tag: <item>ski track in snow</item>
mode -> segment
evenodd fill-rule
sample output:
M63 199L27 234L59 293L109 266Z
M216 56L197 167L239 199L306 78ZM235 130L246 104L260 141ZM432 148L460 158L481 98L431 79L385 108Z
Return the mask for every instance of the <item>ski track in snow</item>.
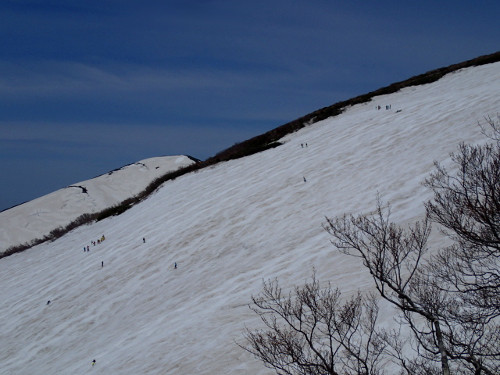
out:
M374 98L371 102L354 106L339 116L325 120L285 137L284 145L258 154L220 164L168 181L151 197L119 216L78 228L52 243L46 243L0 260L0 319L0 374L132 374L274 374L238 346L245 327L259 327L258 317L247 308L251 295L259 293L264 279L277 277L287 291L309 279L314 267L319 281L340 287L345 296L373 287L370 278L357 260L336 252L322 226L326 216L368 213L374 209L377 192L392 205L392 220L404 224L420 219L424 212L423 202L432 196L421 183L433 168L434 160L450 165L449 153L456 151L459 142L484 142L478 124L487 115L495 116L499 112L500 62L455 72L432 84L407 88L397 93ZM89 243L105 234L107 240L94 247ZM381 324L391 324L391 318L384 314ZM435 230L431 238L431 245L439 241ZM90 252L82 252L85 245L90 245Z

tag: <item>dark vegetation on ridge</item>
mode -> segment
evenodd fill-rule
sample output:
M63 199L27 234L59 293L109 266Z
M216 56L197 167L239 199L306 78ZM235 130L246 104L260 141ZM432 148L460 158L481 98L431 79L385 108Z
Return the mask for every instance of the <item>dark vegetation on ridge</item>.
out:
M58 227L42 238L33 240L28 243L10 247L0 254L0 258L21 252L31 247L47 241L53 241L79 226L104 219L108 217L121 214L134 205L145 199L165 182L176 178L185 174L197 171L201 169L218 163L251 155L281 145L279 141L283 137L300 129L320 121L340 114L347 108L354 105L368 102L374 97L394 93L406 87L421 85L435 82L447 74L465 68L493 63L500 61L500 51L491 54L482 56L446 67L436 69L427 72L362 95L322 108L267 132L232 146L203 161L190 157L195 163L189 166L168 173L154 180L140 193L133 197L127 199L118 204L93 214L83 214L65 227Z

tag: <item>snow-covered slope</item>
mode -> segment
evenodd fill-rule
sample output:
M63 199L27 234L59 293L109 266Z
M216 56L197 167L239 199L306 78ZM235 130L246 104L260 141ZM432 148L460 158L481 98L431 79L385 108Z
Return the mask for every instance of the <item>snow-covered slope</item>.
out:
M394 220L403 224L420 218L424 211L422 204L431 194L420 184L432 169L434 159L446 164L459 142L483 142L477 122L484 122L484 115L496 115L500 107L500 62L459 71L429 85L408 88L394 94L378 97L369 103L354 106L338 116L313 125L283 139L284 145L258 154L224 163L168 181L152 196L121 215L79 228L54 242L42 244L24 252L0 259L0 348L0 374L174 374L273 374L234 343L241 342L244 328L258 325L258 318L247 308L251 295L259 292L262 279L277 277L285 288L308 279L315 267L318 279L338 286L348 295L359 288L370 289L370 278L356 260L337 253L322 226L325 216L372 211L377 193L392 203ZM89 244L105 234L106 240L96 247ZM91 252L82 251L88 244Z
M76 183L54 192L10 209L0 212L0 253L11 246L29 242L34 239L41 238L60 226L65 226L82 214L99 212L139 193L150 183L155 179L167 173L192 164L193 160L186 156L165 156L146 159L92 179Z

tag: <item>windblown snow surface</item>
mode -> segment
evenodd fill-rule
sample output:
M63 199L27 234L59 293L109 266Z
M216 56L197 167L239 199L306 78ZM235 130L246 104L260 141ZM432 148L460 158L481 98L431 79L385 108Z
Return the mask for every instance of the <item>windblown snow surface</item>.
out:
M24 252L0 259L0 374L21 374L273 374L239 346L245 327L261 327L258 317L248 308L251 296L260 293L263 279L277 277L286 291L310 279L314 267L320 282L339 286L346 296L372 288L371 279L358 260L336 252L322 226L326 218L348 213L368 213L374 209L378 192L383 201L392 203L392 219L403 226L423 217L423 202L432 196L421 183L433 169L433 160L450 165L449 153L457 150L459 142L476 143L485 141L477 122L484 123L484 115L496 116L500 107L500 63L457 71L432 84L407 88L395 94L376 97L369 103L353 106L340 115L315 124L282 139L285 145L244 158L219 164L167 182L149 198L123 214L91 225L80 227L54 242L42 244ZM434 230L430 246L439 244L439 233ZM380 323L390 325L393 318L384 313ZM99 246L89 245L104 234L106 238ZM91 252L82 252L88 244Z
M35 239L42 238L58 227L64 227L83 214L98 212L117 204L140 193L155 179L167 173L192 164L193 160L186 156L166 156L146 159L123 167L119 169L86 181L76 183L34 200L7 210L0 212L0 253L12 246L30 242Z

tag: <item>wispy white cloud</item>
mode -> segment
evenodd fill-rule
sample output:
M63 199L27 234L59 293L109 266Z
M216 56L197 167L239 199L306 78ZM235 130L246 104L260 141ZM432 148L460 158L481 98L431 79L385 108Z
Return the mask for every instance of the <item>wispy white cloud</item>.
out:
M77 96L83 93L94 92L101 92L154 91L183 90L203 88L213 88L230 86L230 74L221 72L217 76L194 70L152 68L145 66L133 66L125 64L116 64L103 67L77 62L41 61L20 65L0 62L0 68L4 73L0 78L0 95L73 95Z

